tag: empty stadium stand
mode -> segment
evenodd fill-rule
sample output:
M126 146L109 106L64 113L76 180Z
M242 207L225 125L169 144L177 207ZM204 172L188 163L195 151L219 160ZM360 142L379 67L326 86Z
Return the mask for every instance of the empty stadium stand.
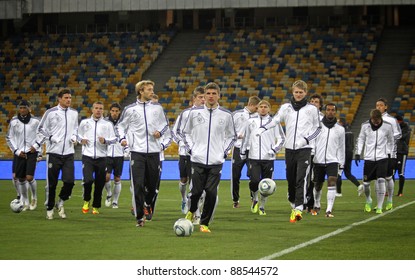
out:
M2 70L0 76L0 119L9 121L16 112L16 105L19 98L29 99L33 104L34 115L41 116L45 110L55 105L56 101L55 95L60 87L70 87L74 92L72 103L74 108L78 110L82 119L90 115L90 108L93 102L99 100L104 102L106 108L113 102L121 102L130 92L134 92L134 84L141 79L143 74L163 50L173 37L175 32L172 30L156 32L145 31L138 33L75 34L35 36L37 35L29 35L14 37L0 42L0 66ZM0 130L0 157L12 157L6 145L4 137L7 130L8 122L2 120Z

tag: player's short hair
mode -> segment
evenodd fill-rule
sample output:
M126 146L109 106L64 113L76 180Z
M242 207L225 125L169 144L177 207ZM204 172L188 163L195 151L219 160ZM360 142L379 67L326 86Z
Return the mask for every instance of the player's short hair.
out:
M28 101L23 99L19 102L18 106L21 107L25 106L25 107L29 108L31 107L31 103Z
M196 98L197 96L205 93L205 91L204 87L200 86L197 86L193 91L192 98Z
M331 102L329 103L328 103L324 106L324 110L328 109L327 108L327 106L332 106L336 109L334 110L337 111L337 107L336 104L335 104Z
M323 109L323 104L324 102L323 97L319 94L314 94L310 96L309 100L314 99L319 99L320 105L319 111L322 107Z
M370 113L370 117L374 119L381 119L382 117L382 112L381 114L380 110L376 109L373 109Z
M121 105L119 103L115 102L110 105L110 110L113 108L119 108L117 109L121 110Z
M293 83L291 88L292 90L296 87L306 92L308 91L308 88L307 83L302 80L298 80Z
M217 90L217 91L220 95L220 89L219 85L214 82L212 82L208 83L204 88L206 93L206 90L211 89Z
M387 99L383 98L379 98L376 102L376 103L379 102L383 102L385 106L389 106L388 105Z
M62 98L64 94L71 94L72 96L72 93L70 89L68 88L61 88L58 92L58 98Z
M95 105L103 105L105 104L101 101L96 101L93 103L93 107Z
M155 86L154 85L156 84L153 81L149 80L143 80L139 82L138 82L135 87L136 94L139 96L140 96L140 91L143 90L144 86L149 85Z
M267 105L270 109L271 107L270 103L266 100L260 100L260 103L259 101L258 106L261 106L263 104Z
M262 101L261 100L258 96L251 96L248 101L248 105L260 105L258 104Z

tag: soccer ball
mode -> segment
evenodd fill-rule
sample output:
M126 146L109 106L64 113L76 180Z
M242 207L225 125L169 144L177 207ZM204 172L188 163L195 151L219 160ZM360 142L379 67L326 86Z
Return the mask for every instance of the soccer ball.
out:
M15 199L10 202L10 207L13 212L18 213L22 212L24 206L23 204L20 200L16 199Z
M275 181L269 178L264 178L259 182L258 189L262 196L267 197L273 194L276 190L276 186Z
M186 237L191 236L192 232L193 234L194 227L191 221L188 220L184 218L179 218L175 223L173 227L174 232L177 236L182 237Z

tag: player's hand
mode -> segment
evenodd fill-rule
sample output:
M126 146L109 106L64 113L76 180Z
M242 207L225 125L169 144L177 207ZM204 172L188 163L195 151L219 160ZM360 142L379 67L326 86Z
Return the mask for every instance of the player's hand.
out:
M360 160L360 155L356 154L355 157L355 162L356 166L359 166L360 161L361 159Z
M101 144L105 144L105 138L103 137L98 137L98 139Z
M266 153L271 157L275 157L276 151L272 149L271 149Z
M49 137L50 142L55 144L60 142L60 138L59 140L57 136L53 136L53 135Z
M27 156L25 152L24 154L24 152L20 150L16 152L16 154L18 157L27 159Z
M154 133L153 131L153 136L156 140L157 139L161 137L161 133L159 131L155 131Z
M81 142L82 145L86 145L89 144L89 140L87 139L82 139Z
M296 141L295 147L296 149L300 149L307 145L308 143L307 139L305 138L300 138L300 140Z
M120 142L121 146L126 147L127 145L127 141L128 140L124 139Z

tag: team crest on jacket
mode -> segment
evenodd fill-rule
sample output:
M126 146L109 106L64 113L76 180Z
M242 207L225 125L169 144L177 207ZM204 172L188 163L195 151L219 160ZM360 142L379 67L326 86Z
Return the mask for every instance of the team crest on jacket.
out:
M133 110L132 117L133 120L137 120L140 119L141 116L140 113L135 110Z
M54 115L51 119L49 125L49 127L48 127L50 130L58 124L62 122L63 121L61 117L60 118L59 114L54 114Z
M52 168L53 166L53 164L52 163L48 163L48 168Z
M130 164L132 167L134 164L134 160L131 159Z
M218 121L219 125L224 125L225 124L225 120L223 119L219 119L219 123Z
M91 125L88 123L85 125L85 131L88 131L92 129Z
M204 118L203 117L199 112L198 115L197 114L196 119L197 123L201 124L205 122Z

